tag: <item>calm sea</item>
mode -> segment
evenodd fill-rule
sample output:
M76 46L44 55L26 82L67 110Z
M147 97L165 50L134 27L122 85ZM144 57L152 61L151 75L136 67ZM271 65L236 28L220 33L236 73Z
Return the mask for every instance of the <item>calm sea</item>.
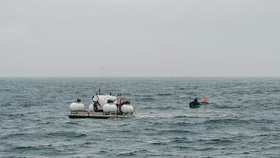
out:
M280 78L196 78L191 78L0 78L0 157L107 157L187 157L202 158L211 157L215 158L266 157L280 158ZM100 89L103 94L114 94L121 93L124 100L129 100L136 108L136 118L119 118L103 120L93 119L68 119L69 106L76 98L80 98L87 108L91 101L91 97ZM197 109L190 109L187 104L197 97L201 102L203 97L207 98L210 104Z

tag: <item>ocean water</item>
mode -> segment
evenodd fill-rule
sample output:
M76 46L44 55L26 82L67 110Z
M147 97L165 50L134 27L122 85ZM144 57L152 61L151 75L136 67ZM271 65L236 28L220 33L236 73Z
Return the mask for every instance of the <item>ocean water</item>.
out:
M273 157L280 158L280 78L196 78L192 77L186 78L180 78L0 78L0 157L107 157L181 157L208 158ZM69 119L68 114L70 113L69 106L76 98L80 98L87 108L90 104L91 98L97 92L100 87L102 93L107 94L111 93L115 94L120 93L125 100L130 100L136 110L136 118L118 118L102 120L96 119ZM197 97L201 102L203 97L207 98L210 104L197 109L190 109L187 104Z

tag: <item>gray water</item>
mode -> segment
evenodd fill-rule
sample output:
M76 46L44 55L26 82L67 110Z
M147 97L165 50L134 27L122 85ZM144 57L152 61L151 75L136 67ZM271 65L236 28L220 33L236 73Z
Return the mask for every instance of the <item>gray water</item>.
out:
M279 118L280 110L280 78L0 78L0 117L1 121L0 130L0 157L161 157L213 157L217 158L232 157L280 157L280 122ZM68 119L69 106L78 96L86 106L90 105L92 96L98 92L99 87L104 94L114 93L113 94L121 93L123 98L130 101L136 109L136 118L118 118L102 120L94 119ZM203 97L207 98L210 104L197 109L190 109L187 104L197 97L201 102Z

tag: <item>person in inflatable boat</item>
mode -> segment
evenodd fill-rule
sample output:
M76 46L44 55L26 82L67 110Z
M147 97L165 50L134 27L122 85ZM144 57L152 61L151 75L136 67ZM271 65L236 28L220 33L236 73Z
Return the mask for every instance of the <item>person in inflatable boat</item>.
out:
M204 97L202 103L203 104L209 104L208 100Z
M200 103L199 103L197 98L195 98L194 101L190 102L189 105L190 108L196 108L200 107Z

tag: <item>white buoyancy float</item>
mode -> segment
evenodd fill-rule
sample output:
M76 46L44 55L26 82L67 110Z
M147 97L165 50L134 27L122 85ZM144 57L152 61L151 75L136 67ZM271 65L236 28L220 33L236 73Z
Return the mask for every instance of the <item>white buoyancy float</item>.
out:
M85 110L85 106L84 105L81 101L82 100L78 99L77 100L70 104L70 110L73 111L81 111Z
M90 104L89 107L89 111L94 111L94 109L93 104Z
M121 111L124 113L133 113L134 111L134 107L132 105L128 104L125 104L121 106Z
M117 107L116 104L110 103L108 103L104 105L103 108L103 112L107 112L105 113L110 112L116 112L117 111Z

